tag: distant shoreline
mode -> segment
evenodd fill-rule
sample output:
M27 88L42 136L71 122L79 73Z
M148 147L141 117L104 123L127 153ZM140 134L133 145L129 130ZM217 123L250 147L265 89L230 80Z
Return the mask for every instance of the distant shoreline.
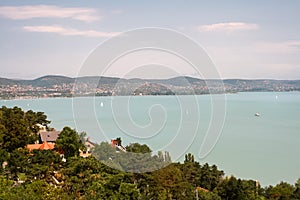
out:
M297 91L247 91L235 92L219 93L215 93L209 94L211 93L203 94L194 94L196 95L191 94L167 95L141 95L143 96L135 95L127 95L101 96L92 95L84 96L78 96L60 97L31 97L27 98L27 97L16 98L12 98L6 99L0 98L1 101L5 101L22 100L31 100L50 99L65 99L80 98L97 97L95 98L112 97L152 97L165 96L163 97L172 96L197 96L214 95L218 95L222 94L226 95L230 94L249 93L291 93L296 92L294 93L300 92L300 91L296 90Z
M246 92L279 92L300 91L300 80L283 80L261 79L248 80L246 79L226 79L222 80L212 79L201 79L185 76L166 79L123 79L111 77L100 77L94 76L73 78L62 76L46 76L31 80L16 80L0 78L0 99L45 98L67 97L68 98L76 96L146 96L169 95L191 95L216 94Z

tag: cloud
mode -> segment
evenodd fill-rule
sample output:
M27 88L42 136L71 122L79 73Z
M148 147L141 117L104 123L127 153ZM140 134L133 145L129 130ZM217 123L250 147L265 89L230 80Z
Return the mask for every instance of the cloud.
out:
M50 33L54 33L66 36L76 36L95 37L112 37L117 35L121 33L119 32L105 32L93 30L84 30L84 31L71 28L66 28L61 26L55 25L53 26L25 26L22 28L26 31L31 32Z
M249 30L254 30L259 28L258 24L240 22L228 22L226 23L218 23L207 25L202 25L198 27L197 27L199 31L204 32L214 32L219 31L231 32Z
M10 19L19 20L29 19L36 18L68 18L76 20L89 22L97 20L101 19L100 18L95 9L78 7L63 7L47 5L36 5L32 6L4 6L0 7L0 16Z

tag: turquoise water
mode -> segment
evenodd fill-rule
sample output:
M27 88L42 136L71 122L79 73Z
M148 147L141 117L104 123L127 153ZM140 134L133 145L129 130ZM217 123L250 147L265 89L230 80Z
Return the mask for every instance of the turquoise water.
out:
M220 112L213 113L217 108L212 104L210 95L196 96L150 96L128 97L110 97L61 98L21 100L0 100L1 106L18 106L26 110L42 111L46 113L51 122L51 126L59 130L66 126L70 126L80 131L86 131L92 140L99 142L121 136L125 145L134 142L147 143L154 151L161 150L168 150L175 161L182 161L184 153L192 152L195 156L199 156L201 146L209 127L216 126L211 115L221 115L226 114L224 126L217 143L207 156L200 159L200 163L208 162L216 165L230 175L242 178L256 179L260 181L262 185L275 184L282 180L294 183L300 176L300 92L263 93L242 93L226 95L226 113ZM260 117L254 117L255 112L260 112Z

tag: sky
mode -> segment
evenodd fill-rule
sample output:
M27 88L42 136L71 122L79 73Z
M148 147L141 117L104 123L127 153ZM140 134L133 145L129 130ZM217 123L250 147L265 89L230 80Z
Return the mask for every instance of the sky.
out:
M93 50L106 41L124 32L145 27L154 27L173 30L185 35L199 44L206 52L214 64L221 78L234 78L257 79L261 78L276 79L300 79L300 1L295 0L237 1L180 1L176 0L154 1L98 1L59 1L47 0L43 1L27 0L18 1L10 0L1 0L0 5L0 77L22 79L31 79L46 75L64 75L74 77L78 75L83 64ZM116 67L113 73L108 71L107 76L118 76L118 71L129 72L129 65L135 65L135 60L139 59L139 65L144 67L131 73L130 77L149 75L153 78L170 75L175 73L163 73L173 67L171 62L162 70L163 64L159 63L154 67L146 69L149 62L143 64L143 57L138 54L127 57L127 65ZM186 65L182 64L178 67L179 72L174 74L193 76L193 72L188 70ZM149 53L145 56L150 55L158 60L167 58L171 55ZM173 64L178 65L182 62L176 58Z

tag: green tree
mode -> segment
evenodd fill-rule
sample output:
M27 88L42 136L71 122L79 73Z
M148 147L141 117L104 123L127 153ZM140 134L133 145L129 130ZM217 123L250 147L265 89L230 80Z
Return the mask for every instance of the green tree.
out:
M121 183L120 187L119 188L119 192L118 196L119 198L117 199L122 200L137 200L139 199L141 195L135 184L127 183Z
M134 153L151 153L152 151L146 144L142 144L142 145L138 143L133 143L128 146L126 146L126 151Z
M201 167L200 180L200 186L204 188L209 190L213 190L220 182L222 177L223 177L224 173L223 171L218 170L216 165L210 166L206 163Z
M53 173L53 171L59 170L62 163L61 159L58 153L55 152L51 150L33 150L28 157L28 162L26 172L27 177L32 180L33 179L46 179L51 180L51 173Z
M181 169L183 173L185 180L189 182L194 188L201 185L200 179L201 173L201 167L199 163L197 162L195 162L194 157L191 153L185 155L185 160L183 164L181 165Z
M299 178L296 183L295 186L296 189L295 190L293 194L293 198L296 199L300 199L300 178Z
M22 147L22 148L26 146L28 143L30 132L29 126L27 125L25 117L25 113L19 108L18 107L10 108L3 106L0 110L0 147L8 152L11 152L18 148Z
M71 197L60 188L57 188L49 185L47 182L39 180L34 181L22 184L16 187L14 187L12 182L4 179L0 177L0 199L26 200L52 200L61 199L68 200L75 199ZM4 188L1 186L4 185Z
M60 172L63 174L63 178L62 178L64 183L63 188L71 195L75 196L78 194L84 195L86 192L87 188L92 187L90 186L94 183L92 182L98 182L99 180L103 180L104 172L104 168L103 164L102 164L94 158L92 157L85 158L79 157L72 157L68 159L68 161L64 167Z
M229 177L227 177L220 182L220 184L213 190L223 199L236 199L251 200L264 199L262 195L262 190L259 185L257 185L256 181L250 180L244 180L238 179L233 176Z
M160 193L165 194L165 198L164 196L163 199L190 199L196 197L193 195L195 195L193 187L187 182L184 179L182 171L180 169L180 164L176 164L175 163L168 165L168 166L154 172L153 173L156 182L159 187L157 188L162 192Z
M280 183L273 187L273 186L268 187L266 190L266 196L268 199L275 200L287 200L291 199L295 190L294 186L285 182L282 182Z
M0 109L0 148L5 149L5 151L10 152L16 149L25 147L27 144L33 142L37 140L37 135L39 128L36 124L41 124L46 126L51 122L47 120L47 116L42 112L34 112L31 110L25 112L20 108L16 107L12 108L8 108L4 106Z
M50 128L47 126L51 123L49 122L51 121L47 120L47 116L43 113L45 112L35 112L31 110L30 110L26 112L25 118L30 130L34 133L38 133L40 129L38 125L39 124L43 126L46 126L46 128Z
M184 163L194 163L195 162L194 159L194 155L193 155L190 153L189 153L185 155L185 159Z
M212 192L200 190L198 190L198 199L201 200L221 200L221 197L220 197L216 194Z
M101 161L111 160L115 158L116 156L116 152L115 148L112 147L109 143L105 142L101 142L99 145L95 145L94 149L92 153L94 157Z
M18 148L20 149L16 149L9 154L8 160L8 164L7 169L9 170L12 179L17 180L19 172L20 173L21 173L25 172L28 165L28 152L26 149Z
M122 141L120 137L116 138L116 140L117 141L119 146L122 146Z
M79 156L79 149L82 148L83 148L83 144L81 142L78 134L75 130L70 128L71 127L64 127L62 131L56 141L55 148L59 151L63 153L66 158L72 157L75 156Z

